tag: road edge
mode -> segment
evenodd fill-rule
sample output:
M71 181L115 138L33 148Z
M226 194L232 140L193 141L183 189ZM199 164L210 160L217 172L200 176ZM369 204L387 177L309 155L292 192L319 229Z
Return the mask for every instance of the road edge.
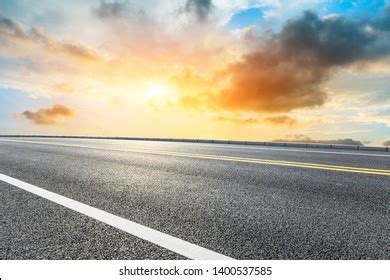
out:
M203 139L176 138L130 137L87 136L68 136L60 135L56 136L52 135L0 135L0 138L58 138L81 139L90 139L113 140L145 141L152 141L175 142L198 143L239 145L262 146L285 147L310 148L328 149L349 150L374 151L386 152L390 152L390 147L371 146L355 145L332 144L314 143L281 142L253 141L225 140Z

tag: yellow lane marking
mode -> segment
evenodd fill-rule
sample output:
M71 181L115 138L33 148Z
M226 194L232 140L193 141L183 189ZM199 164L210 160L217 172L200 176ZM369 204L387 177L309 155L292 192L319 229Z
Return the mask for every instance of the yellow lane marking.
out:
M58 143L54 143L39 141L10 140L9 140L0 139L0 141L13 142L27 143L71 147L91 149L113 151L118 151L140 153L163 155L172 156L203 159L218 160L239 162L261 164L284 166L306 168L312 169L327 170L345 172L379 175L390 176L390 170L384 169L376 169L344 166L320 164L299 162L285 161L272 160L252 158L223 156L202 154L162 151L150 148L148 149L126 149L112 148L96 147L84 145L74 145Z
M342 166L334 165L316 164L312 163L296 162L286 161L270 160L262 159L250 158L234 157L216 156L214 156L218 158L222 158L234 160L243 160L247 162L251 162L255 163L257 162L261 163L265 163L282 164L280 165L288 164L292 164L302 166L308 166L329 168L346 169L350 170L352 169L361 171L364 170L364 171L383 172L390 173L390 170L380 169L376 169L364 168L356 167ZM196 154L190 154L193 155L198 155Z

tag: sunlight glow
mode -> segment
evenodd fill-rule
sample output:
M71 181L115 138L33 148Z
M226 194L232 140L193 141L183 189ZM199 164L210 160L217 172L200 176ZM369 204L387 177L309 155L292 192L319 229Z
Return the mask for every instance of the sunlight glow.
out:
M154 83L147 86L146 91L146 95L148 99L152 99L165 97L169 94L171 90L170 87L164 84L156 83Z

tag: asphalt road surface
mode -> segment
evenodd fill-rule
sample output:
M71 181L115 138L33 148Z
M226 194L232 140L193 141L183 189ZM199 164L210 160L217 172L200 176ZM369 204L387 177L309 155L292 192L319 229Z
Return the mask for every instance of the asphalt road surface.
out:
M0 259L154 259L219 258L252 259L390 259L390 153L339 150L262 147L233 145L105 140L22 138L0 138Z

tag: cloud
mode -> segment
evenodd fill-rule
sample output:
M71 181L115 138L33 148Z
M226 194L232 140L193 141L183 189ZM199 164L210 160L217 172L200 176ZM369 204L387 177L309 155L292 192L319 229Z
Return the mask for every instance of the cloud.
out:
M60 104L56 104L49 108L42 108L35 112L28 110L27 110L20 114L22 116L36 124L41 125L56 125L59 118L70 118L74 116L75 112L70 108L64 105Z
M282 125L293 126L296 122L296 120L288 116L282 115L281 116L269 117L265 119L264 120L264 121L274 125Z
M95 9L92 10L94 15L95 15L100 18L112 18L124 16L126 11L128 7L126 2L122 2L117 1L111 2L102 1L99 7Z
M36 43L40 43L41 44L50 51L57 53L63 53L80 58L91 60L99 60L99 57L97 53L79 44L74 44L66 42L57 41L52 39L47 36L41 31L38 29L33 27L30 32L30 33L27 37Z
M206 91L202 90L185 97L195 101L195 108L203 107L213 110L279 113L287 112L298 109L318 107L324 105L329 99L324 83L334 76L335 72L342 67L347 67L355 63L363 63L376 60L390 55L390 35L381 24L374 26L374 20L356 21L341 16L320 18L315 12L306 11L300 17L287 21L280 32L266 36L257 37L255 49L241 56L239 60L231 63L216 73L212 79L215 87L220 87L218 91L212 90ZM200 107L199 100L203 99L209 102ZM186 91L182 91L184 96Z
M386 24L378 24L378 22L390 22L390 8L381 16L377 18L362 20L354 20L341 16L326 18L321 18L313 12L309 11L304 12L300 18L288 21L279 35L283 54L288 58L295 58L305 65L308 63L315 63L316 65L328 68L336 66L342 66L357 62L381 58L390 54L390 34L386 31L390 31Z
M374 19L373 26L376 28L380 30L386 31L390 31L390 5L383 9L381 17L375 20Z
M295 135L290 135L285 138L272 140L274 142L285 142L306 143L311 143L332 144L353 145L358 145L360 146L365 145L360 141L349 138L344 139L326 140L315 140L309 137L304 135L297 134Z
M4 35L13 36L21 38L25 37L24 31L23 30L20 24L11 20L12 19L5 18L0 12L0 34L4 36Z
M196 17L198 21L203 22L207 20L209 15L212 11L214 7L214 6L211 0L187 0L184 10L188 13L193 13Z
M66 54L72 57L80 58L90 60L99 60L100 58L97 53L85 47L80 44L75 44L68 42L64 42L56 40L50 38L37 28L33 27L28 31L24 30L22 26L18 23L0 14L0 39L3 43L8 42L11 47L9 51L12 51L15 45L20 44L24 45L26 47L31 48L32 46L36 47L40 47L55 54Z
M331 77L333 68L349 65L353 63L385 56L390 53L390 44L384 44L389 41L389 35L381 30L375 30L369 27L370 22L351 21L342 17L322 18L312 12L307 11L300 17L287 22L280 33L274 35L253 52L243 56L241 61L230 65L225 71L226 75L230 77L230 86L220 92L216 100L219 105L226 109L277 112L286 112L297 109L324 105L327 99L327 94L322 87L323 83Z
M383 146L390 146L390 140L385 141L383 142Z
M323 70L310 67L306 68L302 68L292 60L284 60L270 50L270 52L260 52L249 54L244 56L242 61L231 65L225 70L227 75L230 79L228 88L222 90L215 98L215 103L225 110L235 110L265 112L287 112L299 108L311 107L323 105L327 98L326 93L318 86L326 78Z
M222 122L237 124L244 125L268 124L275 126L276 125L280 125L291 126L295 125L296 121L296 120L288 116L283 115L279 116L269 117L264 118L260 117L246 117L238 115L234 116L218 116L215 120Z
M93 15L102 20L116 20L139 21L146 18L145 11L141 8L136 7L132 5L130 5L128 1L112 1L114 2L101 1L98 7L92 9L92 15Z

